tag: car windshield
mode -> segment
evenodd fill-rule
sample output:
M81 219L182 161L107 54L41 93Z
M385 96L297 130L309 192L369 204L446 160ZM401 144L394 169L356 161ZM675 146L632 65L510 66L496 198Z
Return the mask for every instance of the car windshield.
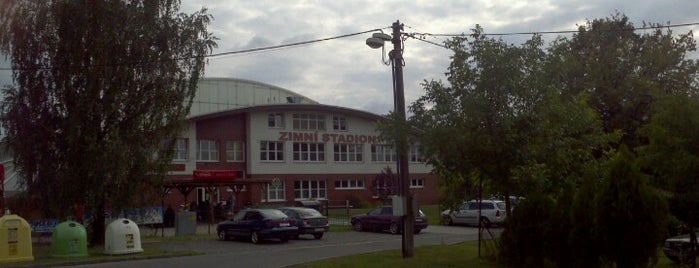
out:
M498 202L496 203L498 208L501 210L505 210L505 206L506 207L504 202Z
M277 210L260 210L260 213L264 215L266 219L267 218L284 218L289 217L281 211Z

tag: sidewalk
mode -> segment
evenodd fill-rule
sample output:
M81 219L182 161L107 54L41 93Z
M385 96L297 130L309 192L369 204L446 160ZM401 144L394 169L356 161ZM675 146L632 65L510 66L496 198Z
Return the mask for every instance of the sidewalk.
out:
M140 232L141 236L156 236L175 237L175 227L157 228L153 228L146 226L140 226ZM212 235L216 235L216 222L210 225L207 223L197 223L196 235L206 235L210 234Z

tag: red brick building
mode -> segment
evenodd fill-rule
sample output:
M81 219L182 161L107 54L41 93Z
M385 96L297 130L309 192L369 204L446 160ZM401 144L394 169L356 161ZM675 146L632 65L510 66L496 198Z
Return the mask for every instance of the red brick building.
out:
M331 205L345 204L345 200L358 198L368 202L377 201L379 189L386 183L375 179L387 167L396 170L396 155L391 146L380 141L374 125L376 121L383 120L382 116L358 110L320 104L303 96L281 88L252 81L236 79L203 79L200 83L191 111L188 130L176 141L176 151L169 177L175 190L166 195L165 204L175 208L185 203L183 192L192 191L185 196L188 201L217 203L227 201L234 197L237 208L247 205L293 205L296 201L315 200L327 201ZM431 168L422 161L417 145L412 145L409 153L411 190L420 204L436 204L438 200L438 181L435 175L430 174Z

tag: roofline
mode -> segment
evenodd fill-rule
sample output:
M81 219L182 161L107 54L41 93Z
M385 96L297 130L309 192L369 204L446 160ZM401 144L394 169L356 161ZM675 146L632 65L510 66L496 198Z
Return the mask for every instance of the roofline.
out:
M296 92L274 85L252 80L237 78L214 77L208 78L210 77L199 78L199 84L203 81L215 81L213 80L222 81L243 82L245 83L254 84L275 89L280 90L284 92L292 95L296 95L300 96L309 101L315 103L319 103L319 102L309 98Z
M387 119L386 117L372 113L354 109L342 107L319 104L271 104L269 105L259 105L217 112L195 116L187 119L195 122L229 115L234 115L244 113L271 111L321 111L333 113L341 113L374 121L383 121Z

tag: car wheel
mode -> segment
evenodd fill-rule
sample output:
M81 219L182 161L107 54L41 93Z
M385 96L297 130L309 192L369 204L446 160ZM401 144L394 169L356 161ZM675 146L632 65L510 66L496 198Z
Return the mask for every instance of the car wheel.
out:
M289 237L287 236L285 236L279 239L282 241L280 242L285 243L289 241Z
M356 231L361 231L359 232L363 231L363 227L361 222L360 221L356 221L353 225L353 229Z
M389 232L392 234L398 234L399 232L399 228L397 224L395 223L391 223L391 225L389 227Z
M323 237L324 233L316 233L312 235L315 237L313 238L317 239L321 239Z
M414 232L414 234L419 234L420 233L422 229L415 229Z
M300 234L297 234L292 237L297 240L298 240L300 236Z
M255 231L253 231L250 236L250 241L254 244L260 243L259 242L259 236L257 232Z
M221 241L225 241L229 239L224 230L222 230L218 232L218 239Z
M484 217L482 218L481 219L481 223L483 227L489 227L487 228L491 227L491 223L488 218Z

